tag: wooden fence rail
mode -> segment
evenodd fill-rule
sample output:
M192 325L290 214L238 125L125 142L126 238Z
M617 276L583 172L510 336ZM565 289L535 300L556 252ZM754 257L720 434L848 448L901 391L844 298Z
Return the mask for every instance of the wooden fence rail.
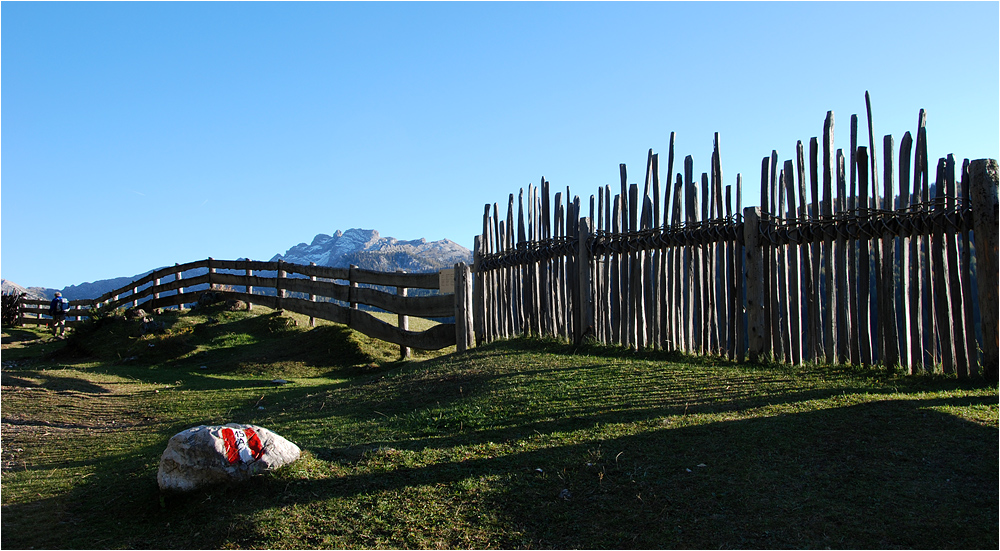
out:
M626 165L620 165L621 189L615 195L607 185L590 197L588 213L568 188L553 195L547 180L509 197L505 219L498 204L487 205L474 253L476 341L485 342L521 334L543 334L579 340L589 335L604 343L721 355L739 360L772 356L780 361L899 365L909 372L940 371L997 380L998 269L997 264L997 161L965 161L959 168L953 155L939 161L933 184L927 168L925 113L920 111L916 142L907 131L896 150L892 136L883 139L883 171L880 175L871 132L868 146L858 145L857 116L852 116L850 157L833 147L834 115L826 114L822 142L812 137L808 149L799 141L793 158L780 163L776 150L761 161L760 207L743 208L742 175L737 175L735 187L723 183L717 133L709 171L696 180L691 156L674 172L674 134L670 138L665 184L661 186L658 155L649 150L643 191L627 183Z
M469 267L463 263L437 273L392 273L364 270L356 267L340 268L245 260L219 260L208 259L161 269L95 299L72 301L67 323L73 325L87 317L91 309L109 310L122 307L142 307L146 309L175 307L182 308L197 301L208 289L244 301L250 308L257 304L344 324L371 337L401 345L401 355L408 356L410 348L434 350L454 345L462 352L471 344L471 297ZM23 300L20 324L48 324L48 303L41 300ZM421 332L408 330L408 316L431 318L455 317L456 323L443 323ZM398 314L398 325L392 325L359 308L358 304ZM407 296L406 289L426 289L441 292L444 288L449 294ZM393 287L397 291L390 293L376 287ZM185 272L197 272L193 277L185 277Z

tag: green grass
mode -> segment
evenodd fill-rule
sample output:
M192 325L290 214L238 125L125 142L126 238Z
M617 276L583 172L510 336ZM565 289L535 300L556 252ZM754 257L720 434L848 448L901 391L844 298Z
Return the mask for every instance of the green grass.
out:
M307 321L257 308L252 314L209 309L178 315L166 313L164 334L141 337L125 322L113 322L62 343L36 338L39 332L17 329L3 332L3 548L832 548L998 548L998 390L939 376L902 377L871 371L823 366L738 365L719 360L521 339L481 347L465 354L419 353L416 361L397 362L398 349L329 323L310 330ZM233 422L258 423L297 443L305 451L299 461L241 486L217 487L182 496L160 496L156 483L158 459L171 435L195 424ZM293 381L284 387L270 384L275 376Z

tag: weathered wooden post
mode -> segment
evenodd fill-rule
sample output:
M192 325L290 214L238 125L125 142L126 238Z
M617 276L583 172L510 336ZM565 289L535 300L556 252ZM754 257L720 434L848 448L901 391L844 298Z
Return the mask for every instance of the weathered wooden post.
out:
M910 247L915 237L909 234L900 237L900 254L899 277L901 298L900 307L902 311L900 333L900 358L901 364L907 374L912 374L915 365L914 340L915 329L911 315L911 287L917 283L911 281L911 258ZM910 203L910 188L909 171L912 147L912 136L906 131L901 141L899 152L898 172L899 176L899 210L906 211ZM968 254L968 246L964 250Z
M895 298L896 294L894 269L895 241L895 236L886 230L882 236L881 260L882 286L879 290L880 298L880 306L879 317L883 326L882 339L882 365L888 368L894 368L900 364L900 351L896 318ZM884 202L882 206L882 211L894 211L894 143L891 135L886 135L883 140L884 154Z
M932 269L934 290L933 296L934 304L934 310L939 332L940 352L944 373L949 374L956 372L954 328L954 319L952 311L950 298L951 290L949 286L951 267L945 261L945 229L943 224L935 224L932 235L930 258L933 265ZM934 207L936 211L941 212L945 210L946 192L946 160L942 157L937 164L937 193L939 201Z
M245 261L245 275L247 279L247 285L245 286L245 290L247 295L252 295L254 287L251 283L251 279L253 275L253 270L251 267L251 261L248 257ZM247 305L247 310L252 312L253 303L248 300Z
M961 284L963 298L966 302L964 309L967 358L969 363L969 375L975 377L979 375L979 349L976 338L973 303L977 298L973 296L971 284L971 259L970 232L972 219L970 215L969 222L971 223L961 230ZM971 201L970 190L971 184L969 159L965 159L962 166L961 187L961 209L966 210L971 210Z
M859 302L858 309L859 361L864 365L873 365L873 354L871 328L871 302L870 287L871 245L867 234L862 233L858 245L857 293ZM858 147L855 156L858 180L859 202L858 206L861 218L867 222L870 216L870 195L871 189L868 183L868 151L866 147Z
M355 272L359 267L356 265L350 265L349 270L349 301L351 309L357 309L356 292L358 285L355 278Z
M473 347L475 342L474 311L474 296L473 292L474 276L472 271L472 267L463 263L463 275L464 309L463 316L465 327L465 343L466 349Z
M397 314L398 328L404 331L408 331L408 316L403 314ZM405 360L411 358L411 352L410 348L400 343L400 359ZM405 297L407 296L407 287L400 285L396 285L396 293L398 296ZM397 269L396 274L406 274L405 270Z
M998 382L998 363L1000 363L1000 334L998 334L998 297L1000 297L1000 264L998 264L998 223L1000 223L1000 207L998 207L998 162L993 159L979 159L972 162L970 167L971 179L971 196L973 212L973 224L977 269L978 291L983 339L982 347L984 356L983 365L983 373L986 380L994 385Z
M181 281L183 277L183 272L179 271L175 273L175 281ZM179 298L180 301L177 306L179 311L182 311L184 308L183 299ZM177 290L178 297L184 294L184 287L180 286ZM174 266L179 266L176 262ZM113 300L118 300L115 296Z
M744 239L746 259L746 283L748 326L748 353L750 361L755 362L762 360L765 352L767 316L764 307L764 261L759 228L761 213L761 207L749 207L744 209Z
M949 268L949 278L947 283L950 294L952 318L952 338L954 342L956 371L960 379L968 378L970 371L970 364L965 343L965 332L964 300L961 279L958 251L958 230L949 227L944 235L945 239L945 258ZM945 208L949 217L957 215L956 176L955 172L956 166L954 155L950 154L946 157L944 182L946 202Z
M311 316L310 315L309 324L310 327L315 327L315 317ZM316 301L316 295L310 292L309 299L312 303ZM310 275L310 281L315 282L317 281L317 277L314 275ZM310 267L315 267L317 264L314 262L310 262ZM311 289L312 292L315 289Z
M278 265L276 281L276 309L281 312L282 308L282 299L285 298L285 291L283 287L283 280L287 274L283 266L284 262L281 258L278 261Z
M468 330L466 316L467 301L465 295L465 267L463 263L456 263L454 267L452 280L454 284L454 310L456 345L456 352L464 352L468 349L467 334ZM440 280L439 290L444 291L447 270L440 271Z
M768 327L765 332L768 347L773 357L780 360L783 356L783 333L780 328L781 314L781 304L784 298L779 295L779 287L780 275L779 264L781 247L769 241L764 252L764 267L765 293L764 297L766 301L765 311L768 318ZM779 212L778 179L780 175L778 167L778 154L776 150L772 150L769 160L768 181L768 200L766 205L762 202L762 212L766 213L766 218L769 230L773 228Z
M465 352L472 344L475 338L474 324L473 289L471 268L464 263L459 263L454 266L456 347L456 352Z
M475 238L474 245L472 274L474 287L473 292L472 303L473 329L477 346L482 345L484 338L485 307L483 285L483 278L480 272L481 257L482 252L484 235L480 235Z
M802 342L803 338L801 308L801 299L802 295L800 291L801 267L799 256L800 249L809 246L803 243L790 242L786 248L789 267L787 278L788 300L790 304L788 317L790 324L789 332L790 342L790 357L792 363L800 365L803 361ZM801 215L796 204L795 168L792 160L787 160L784 164L784 179L783 183L787 202L787 218L800 219ZM796 231L801 235L801 229ZM839 250L845 250L842 246Z
M733 290L734 314L734 340L737 361L743 363L746 352L746 324L744 320L745 304L744 265L745 258L743 241L741 232L733 241L734 249L731 256L734 258L733 275L735 286ZM742 209L742 175L738 173L736 180L736 197L733 210L737 217L735 221L737 225L743 222Z
M824 254L826 261L824 273L827 286L827 296L826 311L828 315L824 333L825 355L826 362L833 363L838 361L837 355L838 345L838 325L840 321L837 317L838 301L836 281L835 254L835 237L831 234L826 237L824 244ZM834 111L828 111L824 124L822 173L823 197L823 203L822 207L823 215L826 220L832 220L833 212L833 186L836 179L836 167L834 143Z
M214 277L215 272L216 274L216 269L214 265L213 258L209 257L207 260L208 272L208 279L209 291L215 290Z
M588 241L592 233L591 220L586 217L580 217L576 262L576 295L574 302L574 325L575 331L574 342L579 345L588 334L594 336L593 304L591 288L592 284L591 277L591 256Z

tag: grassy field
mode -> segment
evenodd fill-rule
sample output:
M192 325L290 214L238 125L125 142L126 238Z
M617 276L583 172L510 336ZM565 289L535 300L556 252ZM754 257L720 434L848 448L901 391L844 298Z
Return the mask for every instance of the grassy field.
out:
M111 320L81 331L66 341L50 341L42 331L4 329L2 384L2 548L998 548L998 390L942 377L903 377L856 369L821 366L736 365L724 361L523 339L482 347L465 354L425 353L398 363L398 349L328 323L309 330L305 319L258 308L251 314L210 307L181 315L162 314L166 332L139 337L137 323ZM160 495L156 482L158 460L170 436L193 425L232 422L260 424L297 443L305 452L299 461L241 486L216 487L185 496ZM292 382L280 387L269 382L278 376Z

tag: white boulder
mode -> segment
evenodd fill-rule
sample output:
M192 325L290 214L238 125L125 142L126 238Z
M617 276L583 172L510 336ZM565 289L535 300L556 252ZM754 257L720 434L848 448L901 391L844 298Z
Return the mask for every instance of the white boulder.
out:
M256 474L272 470L297 460L300 455L299 447L273 432L259 426L230 423L222 426L207 426L203 425L185 430L172 437L161 457L157 478L161 491L189 492L211 484L245 481Z

